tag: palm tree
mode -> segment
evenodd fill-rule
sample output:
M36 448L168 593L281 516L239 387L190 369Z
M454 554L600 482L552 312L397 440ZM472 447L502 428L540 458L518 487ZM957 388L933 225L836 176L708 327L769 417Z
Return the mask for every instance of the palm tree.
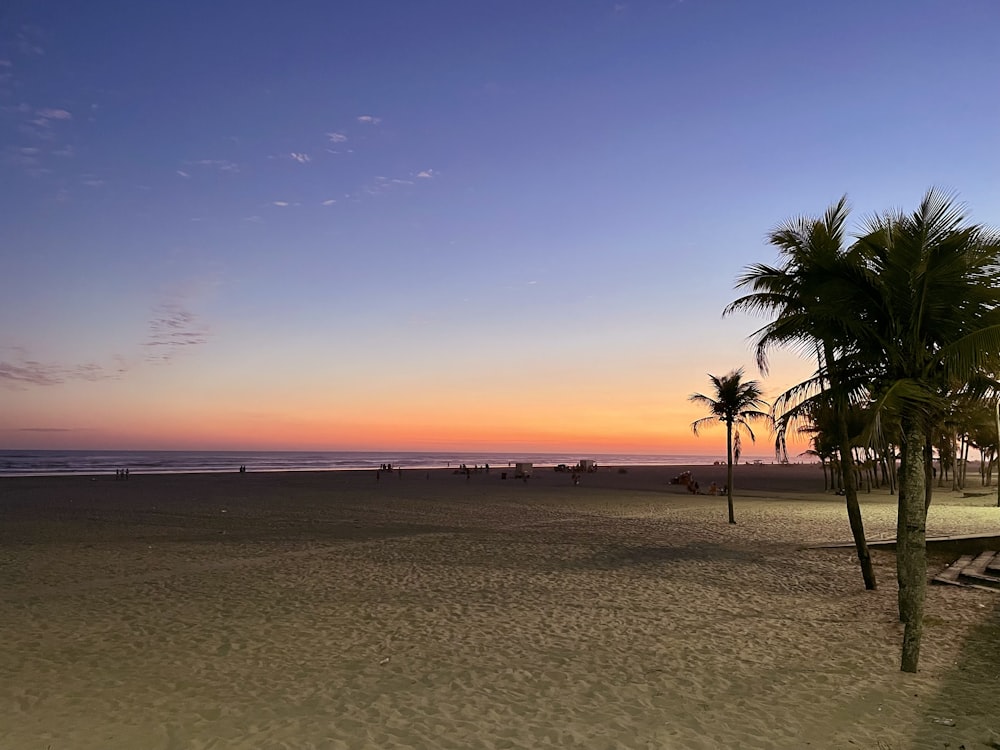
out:
M774 319L755 333L758 366L763 374L767 372L769 350L775 346L790 346L817 358L819 366L816 376L779 397L776 407L784 412L778 420L786 423L800 414L826 413L833 418L827 428L838 449L848 517L866 589L876 589L875 575L865 536L857 489L848 423L852 394L857 398L859 386L853 384L848 363L854 340L843 302L852 296L855 271L852 258L844 248L844 235L849 209L845 195L829 208L821 219L800 216L776 228L768 236L769 242L781 251L784 263L779 267L757 264L749 266L737 282L737 287L753 290L729 305L723 314L739 311L774 314Z
M734 454L739 461L740 435L745 430L752 442L756 440L749 423L755 421L771 422L770 414L760 410L769 406L763 399L759 382L754 380L743 381L744 370L739 367L722 377L708 374L714 390L714 398L699 393L691 394L689 400L707 407L711 415L692 422L692 430L696 436L700 428L708 423L723 422L727 429L727 491L729 523L735 524L733 500L733 470Z
M912 215L896 212L872 218L855 246L860 273L846 312L854 322L856 360L872 374L874 427L876 431L884 414L897 417L900 435L900 478L896 544L900 618L905 624L901 664L902 671L917 671L926 585L926 521L930 489L931 436L945 411L946 398L955 383L968 383L984 372L995 372L1000 346L1000 308L996 299L1000 283L1000 236L977 225L968 225L953 197L930 190Z
M865 435L870 442L899 446L899 502L897 524L897 567L900 619L905 623L901 670L917 671L926 583L926 517L930 500L931 440L946 413L947 398L984 376L1000 371L1000 303L1000 236L977 225L968 225L953 198L930 190L914 213L892 212L870 219L862 236L847 251L840 249L846 208L843 200L830 209L822 221L799 220L773 232L770 240L787 255L784 267L751 266L739 283L755 290L726 309L778 313L774 321L757 332L759 364L766 365L766 351L772 345L791 345L820 353L818 375L793 391L788 403L821 384L827 386L840 414L852 403L866 406L872 418ZM850 464L850 442L845 420L839 432L843 464ZM853 472L845 472L848 490L853 482ZM860 538L852 516L856 542Z

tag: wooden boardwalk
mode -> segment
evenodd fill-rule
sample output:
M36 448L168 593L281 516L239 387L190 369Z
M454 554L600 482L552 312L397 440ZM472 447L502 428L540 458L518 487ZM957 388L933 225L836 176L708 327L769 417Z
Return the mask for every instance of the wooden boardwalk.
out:
M1000 554L995 551L985 551L977 555L964 555L932 579L934 584L969 586L1000 593Z

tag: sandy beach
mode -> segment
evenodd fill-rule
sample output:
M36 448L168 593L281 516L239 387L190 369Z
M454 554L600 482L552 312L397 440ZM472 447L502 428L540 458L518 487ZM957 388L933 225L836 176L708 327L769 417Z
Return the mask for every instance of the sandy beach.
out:
M603 468L574 486L569 475L541 469L527 482L500 479L505 467L467 477L446 471L292 473L0 479L0 748L21 750L327 748L514 748L689 749L746 748L1000 748L1000 595L969 589L929 587L920 672L898 672L900 638L893 553L874 552L879 590L865 592L852 549L816 549L811 545L850 540L843 498L826 492L818 465L738 466L735 527L726 523L725 497L694 496L668 481L685 467ZM937 492L928 520L930 534L1000 533L1000 510L975 477L965 493ZM896 500L883 489L860 498L869 539L894 535ZM703 488L725 479L725 466L690 467ZM931 574L951 560L931 556Z

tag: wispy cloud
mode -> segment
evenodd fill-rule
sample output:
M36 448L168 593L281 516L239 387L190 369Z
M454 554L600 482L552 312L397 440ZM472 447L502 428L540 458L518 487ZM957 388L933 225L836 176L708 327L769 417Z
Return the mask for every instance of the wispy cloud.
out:
M287 207L291 205L288 201L278 200L279 201L274 201L273 200L272 205L279 207Z
M8 164L22 169L24 173L34 178L40 178L52 174L54 170L46 162L49 156L66 156L68 147L53 150L50 148L52 139L45 133L41 133L38 142L43 143L45 147L41 148L34 146L9 146L0 151L0 164ZM78 177L83 184L89 184L85 181L97 180L96 176L92 174L85 174ZM65 189L65 183L59 189ZM67 154L72 155L71 148Z
M312 160L308 154L292 152L290 156L293 160L301 164L309 163Z
M413 180L398 178L391 178L384 176L376 176L372 182L365 186L362 190L369 195L381 195L405 186L411 186L415 184Z
M44 108L36 111L37 116L46 120L72 120L72 114L68 111L64 109L52 108Z
M188 173L182 170L176 170L176 174L183 178L188 179L192 176Z
M14 110L25 117L20 126L22 132L43 140L52 140L55 136L56 128L53 127L54 123L66 123L73 119L72 114L67 110L59 108L41 108L35 109L26 105L20 105Z
M376 125L381 122L381 118L370 115L361 115L356 118L359 123L367 124Z
M41 363L36 361L28 360L17 364L4 361L0 361L0 381L4 381L9 384L54 385L65 382L64 369L58 365Z
M376 176L366 185L361 188L359 192L373 196L382 195L411 186L415 186L420 181L435 179L439 173L431 168L412 174L413 179L407 178L381 176Z
M190 160L184 163L187 165L214 168L223 172L236 173L240 171L239 165L229 160L217 159L200 159L198 160Z
M9 147L3 151L3 158L5 162L28 169L31 169L39 164L40 149L31 147Z
M41 56L45 54L45 50L41 45L42 34L40 28L30 25L22 25L17 36L17 48L20 53L26 56Z
M41 362L29 359L21 359L13 362L0 360L0 382L15 389L26 386L51 386L58 385L71 381L80 380L93 382L110 379L117 379L127 370L122 362L118 368L110 369L95 363L69 365L55 362Z
M336 199L329 199L322 201L321 205L325 206L329 206L333 205L337 202Z
M182 349L207 343L208 337L208 328L202 324L194 313L174 302L166 302L155 308L148 325L148 336L143 345L147 350L147 361L164 362L168 361Z
M349 139L345 134L338 132L330 132L326 134L331 143L341 143L345 142Z

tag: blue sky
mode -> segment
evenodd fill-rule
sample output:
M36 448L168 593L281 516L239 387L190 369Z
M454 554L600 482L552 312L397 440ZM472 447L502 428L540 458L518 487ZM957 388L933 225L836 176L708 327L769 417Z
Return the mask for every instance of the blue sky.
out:
M776 257L763 241L767 229L799 213L817 214L846 192L858 217L893 207L913 207L930 185L958 191L976 221L998 225L1000 6L990 0L809 3L774 0L755 2L214 2L98 2L12 2L0 12L0 194L5 218L0 224L0 445L9 447L614 448L655 451L717 447L687 434L695 413L685 397L707 386L706 374L754 364L745 341L758 321L719 318L743 265ZM806 373L809 367L780 355L766 386L775 393Z

